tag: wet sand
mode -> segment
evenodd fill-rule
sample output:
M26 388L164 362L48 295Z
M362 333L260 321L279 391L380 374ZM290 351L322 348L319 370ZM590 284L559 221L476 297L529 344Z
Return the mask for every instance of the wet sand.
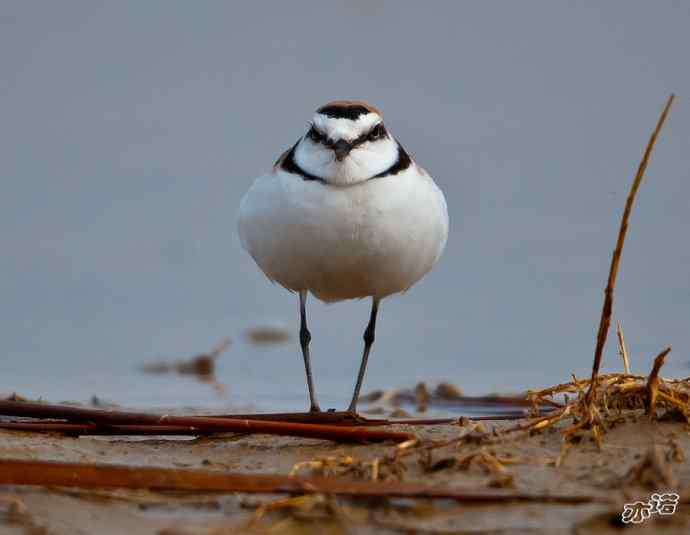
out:
M495 487L537 494L590 495L591 503L577 504L502 501L482 504L439 500L403 499L369 500L313 495L277 507L287 495L201 494L116 490L94 490L0 486L0 534L146 534L177 535L266 532L281 533L394 533L415 531L425 533L620 533L625 526L620 521L624 503L647 501L653 492L677 492L682 499L674 515L654 515L625 533L689 533L690 525L690 435L687 424L676 422L653 422L636 412L629 412L604 436L601 450L588 437L570 447L559 463L563 438L558 428L491 444L479 444L469 441L433 450L430 456L415 453L404 457L393 467L381 464L377 478L450 487L484 489ZM47 460L69 462L204 469L249 474L288 474L296 464L330 457L324 472L318 465L301 466L298 475L330 475L360 479L371 478L371 473L353 468L393 454L397 446L390 444L364 445L340 444L321 440L260 435L228 435L191 439L79 438L0 431L0 459ZM445 440L473 432L474 423L465 425L393 426L392 430L412 432L422 439ZM481 423L486 430L505 428L516 422ZM257 515L257 507L274 502L275 509Z

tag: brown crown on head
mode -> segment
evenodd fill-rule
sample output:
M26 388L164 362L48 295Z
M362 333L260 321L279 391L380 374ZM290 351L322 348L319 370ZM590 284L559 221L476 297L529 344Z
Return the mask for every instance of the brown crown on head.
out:
M376 108L370 104L364 101L352 100L335 100L324 105L317 109L317 113L336 118L345 118L355 120L361 115L372 113L382 116L381 112Z

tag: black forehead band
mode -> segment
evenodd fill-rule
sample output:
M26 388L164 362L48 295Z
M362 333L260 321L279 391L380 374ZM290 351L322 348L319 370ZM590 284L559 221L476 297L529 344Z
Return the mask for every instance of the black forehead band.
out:
M317 113L325 115L334 118L343 118L353 120L355 120L362 115L372 113L372 111L366 107L358 105L351 106L327 105L318 109Z

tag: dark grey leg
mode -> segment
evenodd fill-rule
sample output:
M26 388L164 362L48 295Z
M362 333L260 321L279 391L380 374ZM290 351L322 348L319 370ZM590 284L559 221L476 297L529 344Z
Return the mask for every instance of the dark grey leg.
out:
M303 355L310 401L310 412L320 412L320 408L316 400L315 392L313 383L310 360L309 344L311 340L311 335L307 327L306 314L306 307L307 291L300 291L300 342Z
M351 402L347 411L351 413L356 413L356 407L366 368L370 351L375 339L375 334L376 322L379 304L379 298L372 298L372 305L370 319L363 337L365 344L364 351L359 371L355 388Z

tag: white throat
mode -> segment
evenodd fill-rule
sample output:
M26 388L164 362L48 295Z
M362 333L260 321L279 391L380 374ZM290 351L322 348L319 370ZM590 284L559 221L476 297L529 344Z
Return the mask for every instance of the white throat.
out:
M384 137L373 141L365 141L356 145L342 161L336 160L334 150L321 143L314 142L307 135L301 139L294 152L295 163L305 172L320 178L329 184L343 186L350 185L367 180L388 169L398 160L398 144L389 134ZM370 131L377 123L381 122L381 117L375 113L362 114L355 120L343 118L335 118L317 113L313 119L313 125L332 142L343 140L351 142Z

